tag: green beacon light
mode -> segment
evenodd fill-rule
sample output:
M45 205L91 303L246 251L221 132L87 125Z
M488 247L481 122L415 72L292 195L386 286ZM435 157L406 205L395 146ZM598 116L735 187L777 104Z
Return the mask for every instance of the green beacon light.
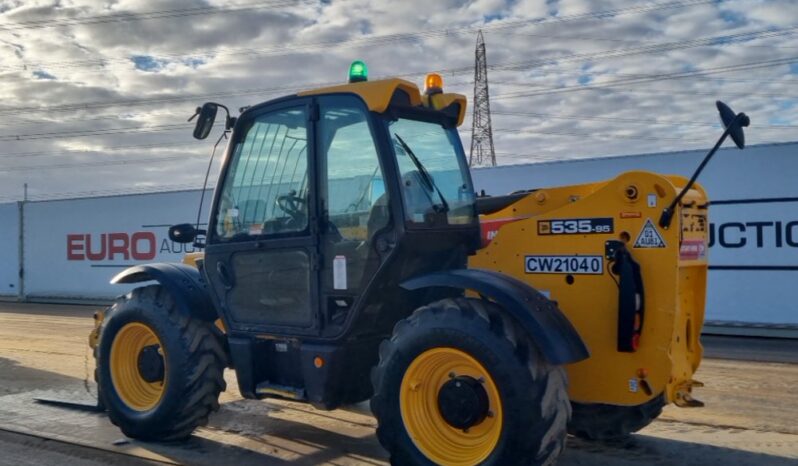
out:
M349 75L349 83L363 82L367 81L368 77L368 70L366 65L363 61L359 60L354 60L350 66Z

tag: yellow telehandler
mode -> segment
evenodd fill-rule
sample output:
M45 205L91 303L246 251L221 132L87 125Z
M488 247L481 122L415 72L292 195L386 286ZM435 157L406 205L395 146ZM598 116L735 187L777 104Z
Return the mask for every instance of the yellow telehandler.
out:
M170 239L204 248L202 256L187 259L191 264L158 263L135 266L115 276L112 283L143 283L97 316L92 336L100 401L112 420L127 436L147 440L184 439L217 408L226 365L235 369L240 392L247 398L282 397L329 409L367 399L378 422L377 435L395 465L553 464L564 448L567 431L589 438L607 438L637 430L654 418L664 404L697 405L690 395L702 351L698 339L703 319L706 267L707 198L694 182L713 150L691 180L640 172L627 173L609 182L477 199L457 130L466 112L466 97L444 92L440 75L427 75L424 92L404 79L368 81L365 63L354 62L348 84L302 92L247 108L236 118L221 104L207 103L197 110L194 137L206 139L221 108L230 139L213 199L207 231L189 223L170 227ZM726 129L715 150L730 133L740 147L747 118L718 103Z

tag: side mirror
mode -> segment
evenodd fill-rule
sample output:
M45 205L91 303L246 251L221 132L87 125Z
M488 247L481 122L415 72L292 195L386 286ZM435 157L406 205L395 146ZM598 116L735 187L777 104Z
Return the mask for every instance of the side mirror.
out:
M184 244L193 242L199 233L193 225L188 223L174 225L169 228L168 233L169 238L174 242Z
M723 133L714 146L704 158L687 183L668 206L663 210L659 220L660 227L664 229L668 229L677 205L693 185L700 174L706 165L712 157L721 146L728 136L731 136L734 142L739 149L743 149L745 146L744 134L742 128L750 126L750 118L744 113L737 114L728 106L720 101L716 101L716 106L718 110L725 129Z
M750 119L746 114L742 113L738 115L727 105L721 101L717 101L716 106L719 112L724 129L729 129L729 134L736 145L739 149L743 149L745 146L745 139L743 129L743 127L748 127L750 124Z
M193 134L194 138L201 140L207 138L213 126L218 109L218 105L213 103L208 102L201 107L197 109L197 113L193 116L198 117Z

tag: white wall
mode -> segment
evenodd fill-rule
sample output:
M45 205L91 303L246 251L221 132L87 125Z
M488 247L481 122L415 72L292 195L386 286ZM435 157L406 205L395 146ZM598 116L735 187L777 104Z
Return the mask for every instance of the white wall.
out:
M24 244L25 289L28 298L55 297L102 299L112 298L125 292L130 287L108 284L111 278L129 266L156 261L179 262L187 247L190 252L192 246L172 243L167 236L169 225L195 221L200 191L179 192L34 202L26 202L24 216L25 239ZM211 197L207 196L203 212L208 212Z
M731 147L721 150L706 168L700 180L714 203L710 209L710 219L714 233L711 247L707 315L708 320L782 324L798 324L798 185L798 143L748 147L744 152ZM25 290L28 297L109 299L129 289L108 284L111 277L130 265L154 261L179 261L182 256L181 245L174 245L167 239L167 229L170 224L195 221L200 191L34 202L25 203ZM572 184L611 178L621 172L634 169L689 175L705 154L700 151L509 166L474 170L475 186L492 194L501 194L521 189ZM0 204L0 252L0 295L16 295L19 286L17 260L18 210L15 204ZM121 251L113 254L108 249L109 234L114 234L117 249L136 234L139 256L134 258L129 244L127 259ZM147 261L148 244L153 238L156 246L155 257ZM96 256L86 254L86 234ZM206 196L202 220L209 210L210 196ZM105 237L107 249L103 255L99 242Z
M798 324L798 182L798 143L753 146L741 151L732 147L720 150L706 167L699 181L706 189L712 203L709 215L713 235L709 255L710 267L707 302L707 320L778 324ZM545 163L473 170L475 187L490 194L501 194L522 189L583 183L611 178L624 171L641 169L669 174L691 175L705 154L705 150L684 152Z
M19 208L17 203L0 204L0 246L0 296L17 296L19 291L19 262L18 258L19 236L19 218L18 214Z

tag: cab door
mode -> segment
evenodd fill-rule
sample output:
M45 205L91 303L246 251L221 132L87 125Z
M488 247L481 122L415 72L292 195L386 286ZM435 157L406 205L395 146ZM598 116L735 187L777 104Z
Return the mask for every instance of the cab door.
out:
M317 124L317 137L321 215L320 248L322 255L320 282L325 335L333 336L342 329L389 253L389 242L385 238L391 234L393 225L388 192L375 138L376 129L367 109L361 100L353 96L339 95L318 98L319 120Z
M318 239L314 144L311 99L294 99L289 102L264 107L245 113L237 125L214 201L214 207L209 226L205 260L206 274L229 329L233 331L268 333L315 334L318 328Z

